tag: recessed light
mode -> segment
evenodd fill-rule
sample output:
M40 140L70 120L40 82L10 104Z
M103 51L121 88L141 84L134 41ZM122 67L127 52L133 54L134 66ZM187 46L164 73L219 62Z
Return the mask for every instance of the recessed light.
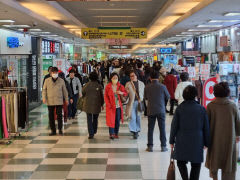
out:
M190 29L187 31L194 32L206 32L211 30L209 29Z
M14 23L16 21L10 20L0 20L0 23Z
M178 37L190 37L194 35L190 35L184 34L186 35L181 34L183 35L175 35Z
M31 26L27 25L2 25L2 26L10 28L29 28Z
M209 23L220 23L231 22L235 23L233 22L239 22L240 20L240 19L238 20L210 20Z
M240 16L240 12L233 12L231 13L227 13L223 15L225 16Z
M197 27L201 28L210 27L210 28L213 27L214 28L215 27L216 28L224 26L222 25L198 25Z

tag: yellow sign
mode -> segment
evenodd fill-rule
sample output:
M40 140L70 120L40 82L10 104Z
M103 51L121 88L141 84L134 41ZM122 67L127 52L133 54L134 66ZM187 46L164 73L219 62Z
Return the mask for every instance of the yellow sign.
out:
M147 37L147 28L135 28L111 29L91 28L83 28L81 31L81 35L82 39L119 39L123 38L128 39L146 39Z

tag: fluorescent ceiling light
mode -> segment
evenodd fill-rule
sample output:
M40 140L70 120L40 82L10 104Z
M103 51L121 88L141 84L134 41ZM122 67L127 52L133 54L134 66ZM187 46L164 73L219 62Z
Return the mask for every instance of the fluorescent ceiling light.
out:
M181 34L183 35L175 35L178 37L192 37L194 35L185 35Z
M240 20L240 19L238 20L210 20L209 23L221 23L230 22L234 23L235 22L239 22Z
M92 17L103 18L130 18L139 17L137 16L94 16Z
M88 10L99 11L135 11L138 9L90 9Z
M62 25L66 28L75 29L79 29L79 26L73 25Z
M43 31L40 29L28 29L29 31L38 32ZM25 29L18 29L19 31L23 31Z
M0 23L14 23L16 21L10 20L0 20Z
M227 13L223 16L240 16L240 12L234 12L236 13L231 12L233 13Z
M222 27L224 25L198 25L197 27L201 28L210 27L210 28L212 27L215 28L213 27L219 28L217 27Z
M40 35L40 36L53 37L57 37L59 35Z
M29 28L31 26L27 25L2 25L2 26L10 28Z
M184 34L197 35L202 33L200 32L183 32L180 34Z
M211 30L209 29L190 29L187 31L194 32L206 32Z
M50 34L52 32L30 32L33 34Z
M112 24L110 23L116 24L127 23L125 24L132 23L137 23L135 22L97 22L100 23L105 23L103 24L107 23L105 24Z

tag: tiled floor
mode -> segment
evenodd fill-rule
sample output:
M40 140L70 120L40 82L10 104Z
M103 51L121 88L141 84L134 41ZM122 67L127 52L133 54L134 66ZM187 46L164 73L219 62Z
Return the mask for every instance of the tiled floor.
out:
M11 145L0 145L0 179L57 179L59 180L88 179L157 179L165 180L169 162L170 151L165 153L160 152L159 132L156 125L154 136L155 147L152 153L145 152L147 137L147 118L142 118L142 131L138 140L133 140L127 126L127 122L121 125L120 132L120 139L112 141L108 139L108 129L105 125L105 113L100 114L98 133L93 141L87 139L86 117L85 113L78 114L78 120L70 121L65 125L64 136L48 136L48 127L47 110L43 107L39 107L30 113L30 118L34 121L28 133L22 133L22 137L16 137ZM201 172L201 180L209 180L208 171L204 166ZM171 117L167 117L167 135L169 138L169 130L171 121ZM238 170L237 180L240 180L240 175ZM181 179L177 171L177 179Z

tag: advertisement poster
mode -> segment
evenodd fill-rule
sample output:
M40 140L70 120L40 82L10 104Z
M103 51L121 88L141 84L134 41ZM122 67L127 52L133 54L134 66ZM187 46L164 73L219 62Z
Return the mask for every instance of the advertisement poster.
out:
M53 66L55 66L56 67L66 75L68 74L68 70L71 66L70 62L64 59L54 59L53 62Z
M201 79L204 80L208 79L210 75L210 64L202 64L201 63L200 68Z
M196 71L195 67L188 67L187 72L188 70L189 76L189 78L195 78L196 76Z
M214 90L213 89L215 84L217 84L217 78L215 77L211 77L213 78L209 78L204 84L203 95L203 106L206 108L209 103L215 99L215 97L213 93L214 93Z
M52 66L53 64L53 60L51 59L43 59L42 65L43 67L43 74L44 76L48 74L48 70L49 66Z
M8 76L9 80L13 81L18 80L18 60L16 59L10 59L8 62L7 67L9 71L9 72Z

